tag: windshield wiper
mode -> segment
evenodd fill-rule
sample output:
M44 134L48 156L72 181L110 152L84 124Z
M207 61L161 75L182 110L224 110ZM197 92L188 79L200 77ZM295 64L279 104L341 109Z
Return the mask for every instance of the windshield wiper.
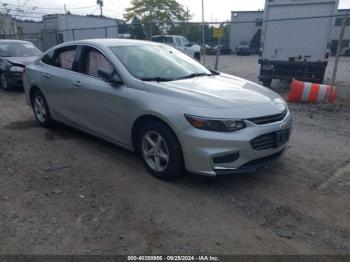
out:
M163 82L171 81L175 80L171 78L155 77L150 77L148 78L141 78L142 81L150 81Z
M194 74L187 75L176 79L177 80L186 79L202 76L212 76L215 74L201 73L192 73Z

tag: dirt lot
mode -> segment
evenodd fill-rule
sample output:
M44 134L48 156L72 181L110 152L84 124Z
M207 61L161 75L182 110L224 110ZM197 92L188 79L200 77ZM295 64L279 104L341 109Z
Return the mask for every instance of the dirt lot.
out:
M162 182L149 175L138 158L133 154L118 147L62 125L58 125L51 130L38 127L29 107L25 104L23 92L0 92L0 254L197 254L201 253L224 254L350 254L350 104L340 104L333 106L289 105L296 121L289 150L279 162L254 174L238 175L211 180L188 174L182 179L172 182Z

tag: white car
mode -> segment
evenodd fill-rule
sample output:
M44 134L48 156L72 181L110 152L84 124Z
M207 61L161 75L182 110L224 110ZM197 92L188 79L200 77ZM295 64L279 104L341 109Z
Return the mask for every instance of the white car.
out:
M166 44L171 46L179 50L200 61L200 58L201 50L200 46L189 41L186 37L177 35L155 35L157 36L152 36L151 40L154 42L158 42Z

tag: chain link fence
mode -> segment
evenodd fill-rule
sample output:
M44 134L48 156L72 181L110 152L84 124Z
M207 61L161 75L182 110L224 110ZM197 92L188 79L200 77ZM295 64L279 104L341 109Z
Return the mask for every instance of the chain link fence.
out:
M124 38L148 40L154 40L171 45L191 55L199 51L201 62L212 69L238 76L259 83L270 84L265 81L267 69L272 69L271 84L272 88L288 87L290 82L291 78L328 84L334 83L337 87L338 95L346 98L350 98L350 11L341 15L318 17L299 17L266 21L258 17L244 21L219 22L207 23L170 23L166 25L158 23L141 23L121 24L114 26L91 28L59 30L44 30L37 34L26 33L14 35L0 35L1 39L20 39L30 41L43 50L67 41L95 38ZM219 37L213 36L218 29L221 33ZM311 66L304 66L309 63L315 63ZM165 37L168 35L180 37ZM154 36L163 36L158 39Z

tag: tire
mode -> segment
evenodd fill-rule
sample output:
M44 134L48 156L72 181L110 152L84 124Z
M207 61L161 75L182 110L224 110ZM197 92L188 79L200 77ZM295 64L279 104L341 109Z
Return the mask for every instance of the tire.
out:
M3 90L8 91L9 91L10 87L9 88L8 80L5 73L1 72L0 75L0 85Z
M35 90L31 97L31 102L34 115L39 125L45 127L51 127L53 123L53 121L50 114L47 102L44 95L43 94L40 90Z
M272 80L273 79L267 79L262 81L264 86L269 88L270 86L271 88Z
M144 124L141 128L138 138L138 148L144 164L150 173L157 178L164 180L168 180L180 177L184 174L184 170L183 157L181 147L175 135L168 126L159 121L151 121Z
M195 53L194 56L195 59L199 61L200 61L201 58L200 53Z

